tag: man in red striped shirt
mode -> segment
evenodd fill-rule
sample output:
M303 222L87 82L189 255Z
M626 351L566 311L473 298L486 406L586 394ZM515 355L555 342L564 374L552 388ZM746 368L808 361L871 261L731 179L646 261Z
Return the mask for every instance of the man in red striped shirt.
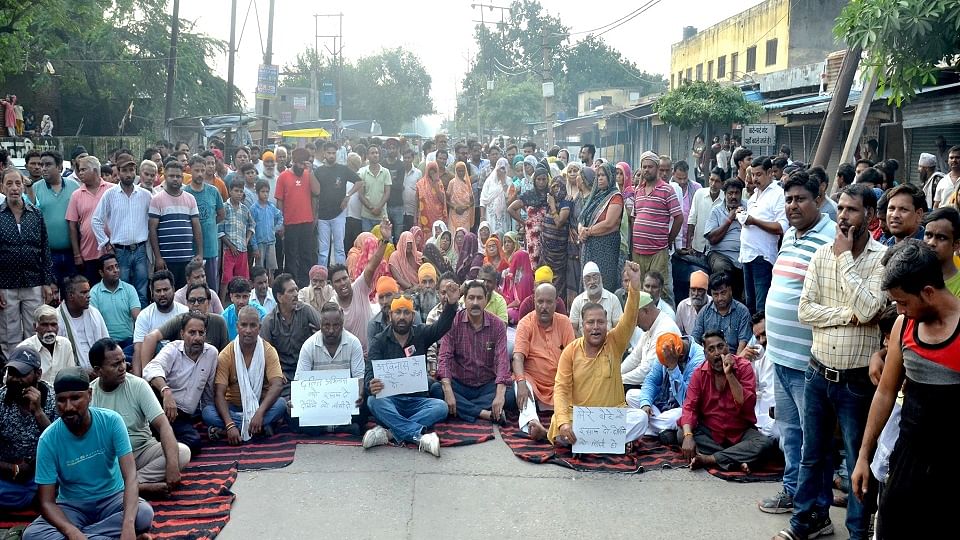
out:
M661 159L656 153L648 151L641 154L641 164L638 174L643 181L636 187L632 241L633 261L640 265L642 274L654 269L666 278L660 295L673 305L673 288L669 248L674 242L681 229L683 218L682 211L676 192L669 183L658 178L658 167Z

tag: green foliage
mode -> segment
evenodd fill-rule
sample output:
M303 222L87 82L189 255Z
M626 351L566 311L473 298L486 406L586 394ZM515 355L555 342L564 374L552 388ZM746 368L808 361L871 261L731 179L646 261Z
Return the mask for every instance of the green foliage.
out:
M646 74L598 37L590 35L574 44L569 41L569 30L558 17L547 14L538 0L514 0L510 6L510 18L505 24L494 27L479 25L475 26L474 41L479 49L469 68L459 95L455 120L460 132L474 132L477 126L476 111L477 100L480 99L481 119L485 128L519 134L526 122L541 120L543 106L540 83L542 79L544 37L551 50L550 71L555 84L554 109L575 115L577 107L577 93L590 89L618 87L638 88L643 95L666 89L666 81L658 75ZM492 110L504 95L516 95L520 101L514 101L508 113ZM493 92L486 90L487 80L494 80ZM523 112L524 122L514 122L518 112Z
M684 84L668 92L659 98L654 105L653 109L665 123L683 129L688 129L701 126L707 123L714 125L728 125L732 123L750 123L756 121L764 111L759 104L746 101L743 93L739 88L731 86L722 86L715 81L696 81Z
M868 76L877 73L879 91L890 90L889 102L898 106L914 96L917 88L936 83L940 63L956 68L960 57L960 3L955 0L851 0L838 17L834 31L836 36L851 46L860 45L868 54L862 63Z
M4 2L0 15L0 79L29 77L33 89L39 91L54 85L59 89L63 119L57 131L70 133L83 123L83 133L99 135L116 134L129 106L133 103L133 116L125 121L125 134L144 130L157 135L162 130L170 30L170 16L165 0L41 0L37 2ZM179 43L174 115L202 115L224 113L226 106L226 83L212 72L209 59L225 50L224 44L192 30L192 23L181 19ZM234 89L232 100L235 111L241 104L241 94ZM57 72L53 76L42 70L48 60Z
M360 58L354 63L344 61L342 76L343 88L342 98L344 119L375 119L380 123L384 133L398 133L403 124L418 116L433 113L433 104L430 96L431 78L417 56L403 48L385 49L374 55ZM320 56L312 48L297 56L294 62L280 71L291 73L281 79L281 86L310 88L312 73L317 72L320 81L337 81L337 67L330 58Z

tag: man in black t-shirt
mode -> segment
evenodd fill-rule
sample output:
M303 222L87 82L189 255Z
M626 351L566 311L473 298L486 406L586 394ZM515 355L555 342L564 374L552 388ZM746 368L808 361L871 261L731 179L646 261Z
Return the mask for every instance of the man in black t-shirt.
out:
M324 267L328 266L331 244L334 251L334 261L338 264L343 264L346 259L344 248L344 236L347 204L351 195L362 188L359 177L347 167L336 162L337 145L331 141L327 141L322 148L324 163L313 171L321 186L321 193L316 202L316 211L318 230L318 245L319 249L318 264ZM353 189L347 194L347 182L353 182Z
M395 245L398 243L400 234L405 231L403 215L404 213L403 196L405 168L403 163L399 158L399 142L394 138L388 138L383 145L385 156L382 166L390 171L392 183L387 204L387 214L393 225L394 236L393 241Z

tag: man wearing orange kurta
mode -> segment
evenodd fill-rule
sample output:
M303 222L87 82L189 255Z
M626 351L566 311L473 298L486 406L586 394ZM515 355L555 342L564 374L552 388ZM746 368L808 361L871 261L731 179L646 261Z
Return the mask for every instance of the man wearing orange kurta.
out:
M587 302L582 309L583 337L578 338L565 348L559 359L554 388L554 411L548 434L549 439L553 444L571 445L577 441L573 431L573 406L598 407L626 407L620 367L624 352L636 326L640 297L641 272L638 264L626 261L624 272L630 281L624 314L615 327L607 332L606 312L601 305ZM636 440L641 434L638 410L631 409L626 414L627 441ZM645 295L645 302L651 303L650 295Z
M551 283L543 283L534 290L535 310L523 317L518 323L513 356L513 370L517 406L520 411L519 428L535 440L542 440L548 435L537 414L537 406L548 409L552 408L557 366L563 349L576 338L569 317L556 313L557 291Z

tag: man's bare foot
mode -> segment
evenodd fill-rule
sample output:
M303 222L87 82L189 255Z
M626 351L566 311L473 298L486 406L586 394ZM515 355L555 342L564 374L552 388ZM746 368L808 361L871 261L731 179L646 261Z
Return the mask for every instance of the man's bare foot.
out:
M541 423L537 420L533 420L528 423L529 431L529 436L531 440L537 441L541 441L546 439L547 435L547 431Z
M483 410L479 413L478 418L483 420L490 421L492 418L492 412L488 410Z
M159 483L140 483L138 486L140 496L146 499L163 499L169 496L170 492L168 486L164 481Z
M711 467L716 465L716 459L712 456L704 455L699 453L691 460L690 469L693 470L704 468Z
M748 464L743 462L740 466L740 470L745 474L750 474L751 470Z

